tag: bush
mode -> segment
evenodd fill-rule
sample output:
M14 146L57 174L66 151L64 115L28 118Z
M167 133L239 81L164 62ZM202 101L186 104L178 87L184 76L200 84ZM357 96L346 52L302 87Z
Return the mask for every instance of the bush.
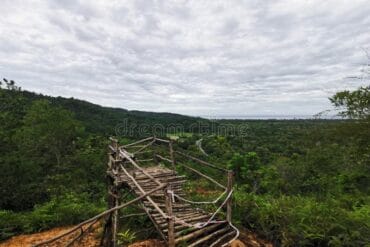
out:
M257 195L243 191L237 190L235 194L235 207L239 209L235 212L243 225L254 229L262 235L283 246L364 246L370 244L370 238L368 234L370 231L370 208L367 204L348 210L341 207L339 200L329 199L321 201L311 197L291 196L282 196L275 198L269 195Z
M0 240L3 240L20 233L30 233L40 231L58 226L76 224L86 219L95 215L104 210L101 202L96 204L89 201L85 195L67 194L58 198L53 198L48 202L44 204L35 206L34 211L23 213L17 213L10 211L0 211Z

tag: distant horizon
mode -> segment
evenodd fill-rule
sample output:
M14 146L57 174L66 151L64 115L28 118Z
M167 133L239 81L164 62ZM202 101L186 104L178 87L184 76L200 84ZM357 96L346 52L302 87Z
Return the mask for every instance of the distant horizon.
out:
M300 120L321 119L325 119L329 120L334 119L341 119L341 117L336 115L329 115L325 116L315 117L315 115L303 115L299 114L295 115L293 114L288 115L284 114L280 114L262 115L264 114L258 115L254 115L245 114L241 115L226 115L202 116L198 116L200 117L208 119L221 120Z
M212 120L234 120L232 119L239 120L296 120L303 119L301 120L318 119L341 119L341 117L335 114L324 114L317 118L318 113L312 114L281 114L277 113L273 114L220 114L198 115L186 114L178 112L170 111L156 111L144 109L130 109L125 107L104 105L81 98L77 97L71 97L60 95L55 95L47 94L39 92L32 91L24 88L20 85L17 85L22 87L22 91L28 92L36 94L40 94L49 97L61 97L67 99L72 99L84 101L89 103L98 105L102 107L115 108L130 111L135 111L157 113L162 114L164 113L175 114L192 117L198 117Z

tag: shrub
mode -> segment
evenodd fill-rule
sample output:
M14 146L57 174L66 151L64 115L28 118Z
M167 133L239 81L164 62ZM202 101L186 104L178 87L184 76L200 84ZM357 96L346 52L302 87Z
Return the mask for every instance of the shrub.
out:
M45 230L56 226L69 225L75 224L95 215L104 210L102 203L93 203L89 201L85 195L78 195L70 193L58 198L53 198L48 202L44 204L35 206L34 211L23 213L17 213L10 211L0 211L0 240L3 240L20 233L30 233Z
M370 240L368 234L370 231L370 207L365 205L349 210L342 208L338 200L328 199L321 201L311 197L291 196L282 196L275 198L269 195L257 195L239 190L235 192L235 207L239 209L235 213L243 225L254 229L262 235L283 246L363 246L370 244Z

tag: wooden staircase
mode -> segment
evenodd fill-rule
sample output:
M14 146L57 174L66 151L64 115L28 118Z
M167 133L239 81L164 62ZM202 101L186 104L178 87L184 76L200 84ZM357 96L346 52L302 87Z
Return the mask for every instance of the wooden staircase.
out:
M61 246L69 247L74 246L80 246L80 241L88 234L95 229L94 226L104 220L104 226L100 246L109 247L118 247L117 236L120 210L127 207L138 203L148 216L168 247L183 246L191 247L200 246L212 247L217 246L228 246L230 242L239 237L239 231L231 223L231 208L233 172L219 167L179 151L173 151L172 141L150 137L124 146L119 146L117 140L111 138L112 143L109 147L109 159L107 172L108 190L108 209L93 217L84 221L59 235L35 244L34 247ZM187 181L186 176L176 173L176 167L180 165L224 190L222 194L215 200L210 202L194 202L185 198L184 185ZM203 166L218 170L223 174L227 173L227 185L225 186L194 168L175 160L175 154L191 160ZM158 142L165 145L169 152L169 157L164 157L152 149L153 158L140 159L140 154L146 154L149 148ZM127 202L121 202L120 192L123 188L137 197ZM194 205L206 204L218 207L214 212L209 212ZM226 207L226 220L220 216L220 211ZM141 162L150 162L148 167L141 166ZM158 161L166 162L170 165L170 169Z
M111 183L109 194L112 194L110 207L117 206L119 200L114 194L121 188L125 188L137 196L141 196L154 188L166 184L165 189L157 191L141 200L140 207L144 210L163 239L169 247L178 246L226 246L232 240L238 236L238 231L231 223L231 196L227 197L222 206L227 207L227 219L221 219L213 212L207 212L189 201L180 199L186 196L184 189L184 185L187 181L186 176L178 174L175 170L174 150L173 150L171 141L158 139L160 142L169 145L170 157L168 158L155 154L156 158L168 163L174 169L170 169L163 165L159 165L154 162L150 163L144 168L140 163L137 155L133 152L126 151L130 147L140 147L136 153L141 152L146 148L158 141L155 137L145 139L141 142L150 142L145 145L136 146L140 141L126 147L119 147L117 142L113 139L110 147L108 171ZM114 246L116 241L114 236L117 234L118 215L112 215L112 231L104 234L110 235ZM227 187L220 184L225 190L226 194L232 194L231 177ZM202 173L208 179L214 180ZM229 171L225 170L229 174L233 174Z

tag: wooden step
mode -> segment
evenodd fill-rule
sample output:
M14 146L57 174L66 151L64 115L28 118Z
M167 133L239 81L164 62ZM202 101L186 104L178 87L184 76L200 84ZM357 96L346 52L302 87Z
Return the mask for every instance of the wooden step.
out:
M178 221L174 223L175 244L184 243L190 247L202 246L213 247L220 246L230 240L236 232L226 223L210 224L200 229L186 225ZM172 205L173 216L191 225L206 222L211 216L211 214L200 209L189 203L177 200ZM156 167L147 167L143 169L158 181L162 183L170 183L173 191L180 196L184 197L186 193L183 190L184 185L187 183L186 176L180 176L175 172L163 167L158 166ZM142 207L143 207L164 239L167 239L168 229L168 219L163 217L145 197L141 202ZM151 179L141 171L132 168L129 172L134 178L140 187L145 191L153 190L158 184ZM122 174L112 174L117 181L122 183L131 188L136 195L141 195L142 193L131 179ZM155 204L164 212L166 212L165 190L157 191L150 195Z
M199 239L192 243L193 244L188 245L188 247L193 247L198 246L212 239L213 238L218 237L216 236L221 235L229 231L229 227L227 226L221 229L211 233Z
M188 218L187 220L184 220L185 222L191 224L189 223L193 224L198 223L203 219L209 219L210 216L208 215L203 215L201 216L196 217L192 218ZM164 228L165 227L167 226L167 222L165 220L165 223L160 223L159 226ZM182 224L178 222L177 222L174 224Z
M228 240L230 238L234 236L235 236L236 232L235 230L234 230L230 232L225 234L222 236L221 236L216 240L212 243L211 243L209 247L222 246L222 244L225 244Z
M207 226L201 229L195 231L184 236L179 237L175 239L175 243L184 242L189 241L187 240L193 239L204 234L213 230L221 226L219 225L221 224L213 224L208 226Z

